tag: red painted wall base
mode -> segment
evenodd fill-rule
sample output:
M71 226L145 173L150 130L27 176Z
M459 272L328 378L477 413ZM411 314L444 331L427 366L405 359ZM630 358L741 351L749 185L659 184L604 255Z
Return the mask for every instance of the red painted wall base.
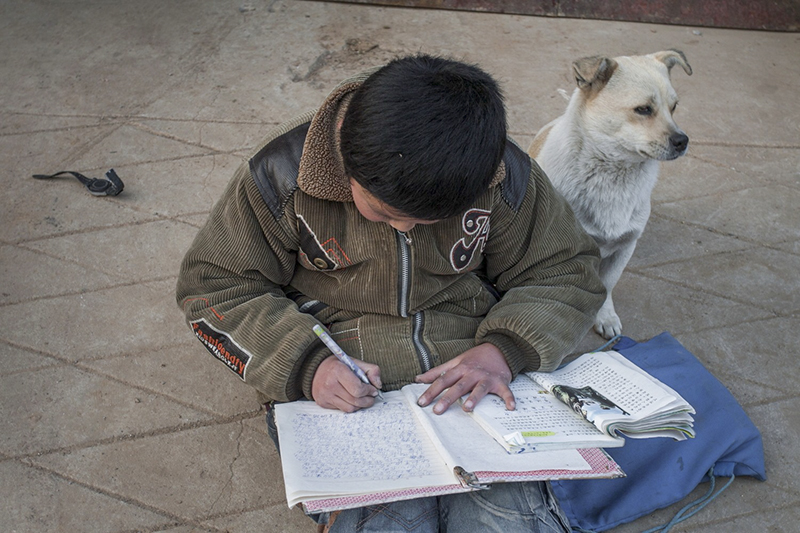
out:
M796 32L800 30L800 0L623 0L613 1L579 0L328 0L349 3L475 11L557 17L612 20L696 26Z

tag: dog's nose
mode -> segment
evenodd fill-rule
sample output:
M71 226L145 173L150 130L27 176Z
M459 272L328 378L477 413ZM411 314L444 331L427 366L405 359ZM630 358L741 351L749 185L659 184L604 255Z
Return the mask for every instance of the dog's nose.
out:
M675 133L670 136L670 142L675 152L680 153L684 152L687 148L689 139L687 135L683 133L679 132L680 133Z

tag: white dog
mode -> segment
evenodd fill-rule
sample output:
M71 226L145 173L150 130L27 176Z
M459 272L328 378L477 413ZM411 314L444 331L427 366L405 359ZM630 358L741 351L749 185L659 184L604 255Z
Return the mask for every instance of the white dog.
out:
M612 291L630 258L650 216L650 196L657 179L660 161L676 159L686 152L689 138L672 120L678 99L670 81L671 67L679 64L689 76L693 72L682 51L669 50L642 56L608 58L591 56L573 62L573 71L577 84L564 114L542 128L533 141L529 153L544 170L556 188L568 201L582 225L598 244L601 254L600 275L608 295L595 320L594 329L606 339L621 333L621 323L613 304Z

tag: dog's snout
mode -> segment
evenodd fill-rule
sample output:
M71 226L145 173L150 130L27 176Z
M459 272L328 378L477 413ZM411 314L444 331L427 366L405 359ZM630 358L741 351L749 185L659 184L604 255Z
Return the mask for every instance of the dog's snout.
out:
M687 149L689 140L688 136L681 132L671 134L670 138L670 142L674 152L679 153L683 152Z

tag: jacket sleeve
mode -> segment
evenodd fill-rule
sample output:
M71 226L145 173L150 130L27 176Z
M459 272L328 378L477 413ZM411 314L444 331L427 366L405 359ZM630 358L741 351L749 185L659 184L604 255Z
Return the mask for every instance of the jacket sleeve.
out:
M311 315L301 313L294 302L286 297L281 288L289 284L295 268L297 248L295 235L291 225L295 217L286 215L278 219L267 209L247 166L242 165L215 206L205 226L200 230L182 262L177 285L177 301L194 333L208 350L242 379L271 400L292 401L304 395L310 396L311 379L319 363L329 354L311 330L317 322Z
M522 371L553 371L566 355L572 352L586 333L605 298L605 290L598 276L599 252L595 242L585 233L568 205L535 162L531 161L526 190L524 182L517 190L525 190L519 205L509 202L502 189L503 185L496 187L496 200L491 219L490 236L485 248L486 274L503 296L490 312L480 326L476 336L477 343L490 342L502 350L514 375Z

